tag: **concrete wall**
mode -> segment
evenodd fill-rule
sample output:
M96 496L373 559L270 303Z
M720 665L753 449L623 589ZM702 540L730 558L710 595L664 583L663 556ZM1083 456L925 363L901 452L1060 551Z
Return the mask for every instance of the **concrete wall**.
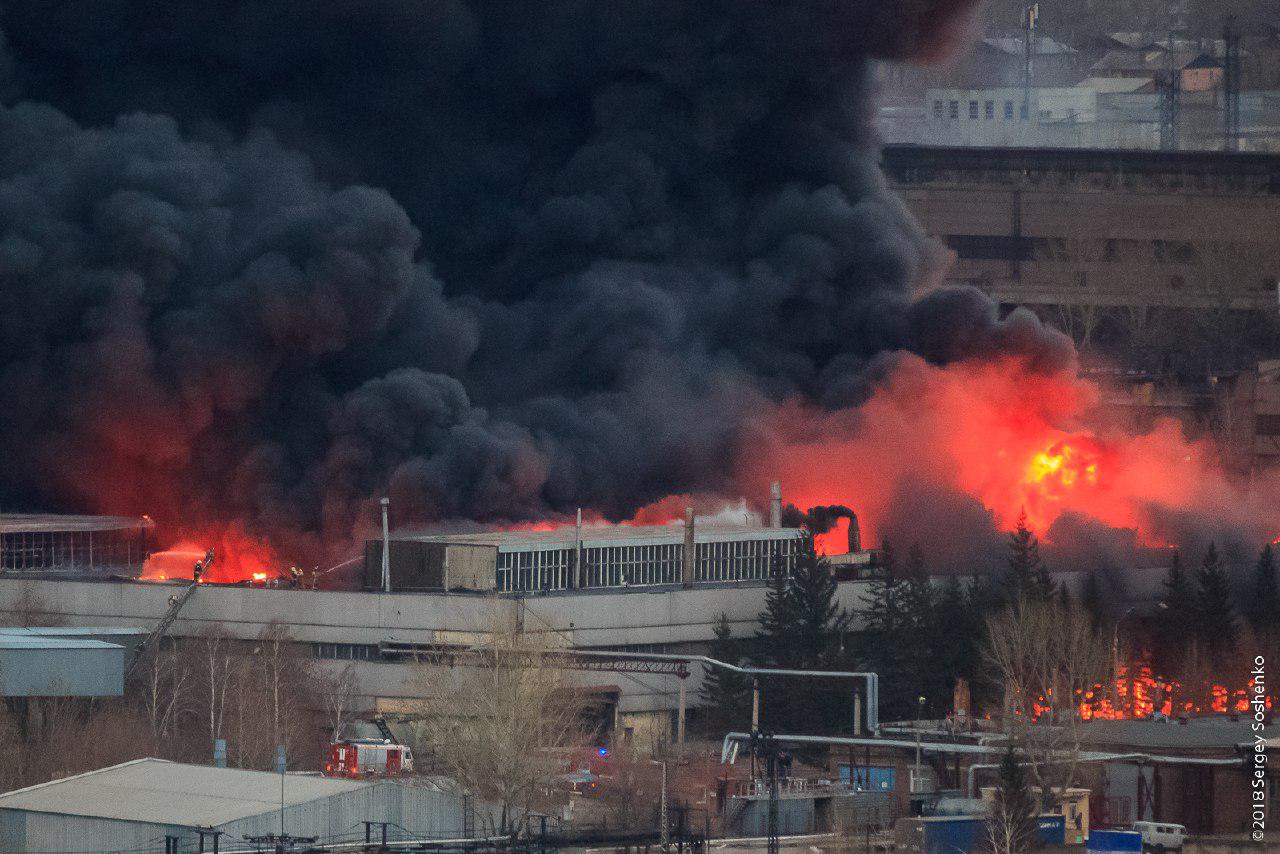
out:
M169 632L175 637L193 636L211 624L220 624L236 638L253 639L274 620L286 624L299 642L375 645L383 641L433 643L460 634L487 630L515 615L518 599L470 594L394 594L209 586L198 589ZM702 651L713 637L712 627L722 612L727 615L735 637L753 636L766 598L764 585L700 585L691 591L677 588L635 588L605 592L549 594L522 599L525 631L554 633L576 647L654 646L666 650ZM5 622L25 590L71 626L153 626L165 612L169 597L179 588L166 584L117 582L33 581L0 578L0 623ZM622 712L676 708L679 684L677 677L615 673L580 673L580 685L614 685L622 688ZM379 698L399 699L419 696L412 665L379 661L353 661L362 696L371 709ZM867 581L840 583L838 599L849 610L861 609ZM686 685L690 705L696 705L703 669L695 667ZM320 667L336 672L350 662L317 660Z

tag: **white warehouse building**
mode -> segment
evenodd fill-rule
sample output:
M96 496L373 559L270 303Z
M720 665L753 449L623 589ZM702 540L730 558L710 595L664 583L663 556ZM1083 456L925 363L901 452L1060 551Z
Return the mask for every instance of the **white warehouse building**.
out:
M363 822L388 823L389 841L459 839L475 823L466 816L470 806L463 796L428 785L407 785L388 781L368 782L184 764L148 758L0 794L0 851L75 854L110 851L183 853L256 850L253 838L283 832L292 837L311 837L322 843L360 842L364 839Z

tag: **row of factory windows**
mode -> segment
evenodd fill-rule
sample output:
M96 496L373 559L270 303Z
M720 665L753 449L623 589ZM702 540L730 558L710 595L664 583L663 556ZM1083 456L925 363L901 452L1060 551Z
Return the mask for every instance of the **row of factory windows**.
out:
M377 660L381 658L378 645L360 644L328 643L312 643L312 656L321 659L346 660Z
M582 548L583 573L577 577L575 548L551 550L498 553L496 588L504 593L561 590L581 585L592 588L677 584L683 580L684 546L677 544L589 547ZM702 582L766 580L775 566L782 572L791 572L798 542L794 540L742 540L697 543L694 581Z
M997 112L997 101L988 99L981 103L981 117L987 120L995 120ZM945 102L945 118L955 120L960 118L960 100L952 99ZM1004 100L1002 115L1004 120L1013 120L1015 115L1015 102L1011 100ZM980 101L971 99L968 103L968 118L977 121L980 117ZM944 118L944 100L936 98L933 102L933 118L938 119ZM1028 119L1028 105L1024 102L1017 107L1018 117L1023 120Z
M0 534L0 569L7 570L92 569L107 568L121 570L140 567L147 554L147 539L144 531L23 531Z

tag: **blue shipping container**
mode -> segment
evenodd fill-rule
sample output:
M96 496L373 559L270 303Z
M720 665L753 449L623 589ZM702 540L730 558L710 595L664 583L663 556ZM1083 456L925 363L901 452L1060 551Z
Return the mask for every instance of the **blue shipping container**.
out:
M981 849L986 841L986 822L984 818L968 817L947 818L943 819L935 818L924 821L924 840L923 851L927 854L966 854Z
M1117 831L1091 830L1087 842L1087 850L1091 852L1142 852L1142 838L1140 833L1129 831Z
M1039 837L1042 843L1046 845L1063 845L1065 838L1065 817L1061 815L1043 815L1038 817L1037 822Z

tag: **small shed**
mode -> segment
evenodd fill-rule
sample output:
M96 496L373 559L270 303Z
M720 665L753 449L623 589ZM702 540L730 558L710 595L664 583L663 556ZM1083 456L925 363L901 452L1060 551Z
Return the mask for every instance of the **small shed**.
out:
M364 841L364 822L388 825L388 840L458 839L466 836L468 801L461 795L434 785L413 785L390 781L359 781L185 764L146 758L0 795L0 852L55 851L71 854L107 851L212 851L215 835L222 851L249 848L251 838L275 834L313 838L320 843Z

